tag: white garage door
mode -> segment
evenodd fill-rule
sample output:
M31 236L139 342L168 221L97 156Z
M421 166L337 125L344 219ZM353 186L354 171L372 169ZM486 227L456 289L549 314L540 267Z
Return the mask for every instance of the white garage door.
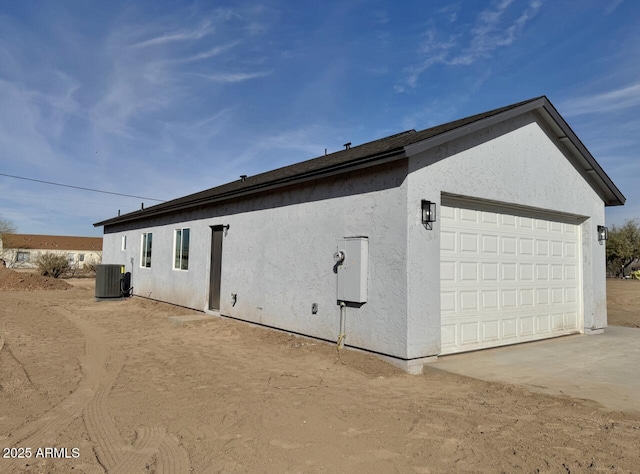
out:
M581 299L580 294L580 226L575 224L525 217L507 211L495 212L457 207L441 206L441 267L442 355L534 340L579 332Z

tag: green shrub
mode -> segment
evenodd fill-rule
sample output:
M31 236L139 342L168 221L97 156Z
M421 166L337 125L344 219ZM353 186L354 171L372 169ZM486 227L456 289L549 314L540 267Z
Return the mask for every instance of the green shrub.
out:
M41 275L46 276L50 276L54 278L58 278L64 273L70 271L70 265L66 255L50 253L45 253L38 256L35 262Z

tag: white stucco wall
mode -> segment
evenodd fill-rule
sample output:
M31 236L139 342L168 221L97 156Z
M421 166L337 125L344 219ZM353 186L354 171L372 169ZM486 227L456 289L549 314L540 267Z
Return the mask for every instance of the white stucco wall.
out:
M211 225L230 225L223 240L221 310L224 315L334 341L339 334L339 309L336 303L336 281L332 258L338 239L358 235L369 236L369 300L363 307L347 309L347 344L402 359L414 359L440 354L440 221L436 221L432 230L425 230L420 221L420 205L422 198L435 202L439 211L443 192L582 217L582 291L583 327L595 329L606 326L605 247L596 241L596 226L604 223L604 203L532 115L524 115L390 165L352 173L254 197L128 225L110 226L104 235L103 262L125 264L133 275L134 294L201 310L208 308ZM173 270L174 228L190 227L191 236L189 271ZM141 232L153 232L152 268L140 268ZM121 236L127 235L127 251L121 251ZM320 306L317 315L310 312L313 302ZM236 306L231 305L231 293L238 294Z
M420 222L420 201L426 199L435 202L439 211L442 193L453 194L582 216L586 218L582 223L582 267L584 328L602 328L606 325L605 247L597 242L596 226L604 224L604 205L602 200L563 154L532 115L524 115L515 119L419 154L410 158L407 193L408 217L407 227L409 263L407 280L408 358L416 358L438 354L440 347L440 223L436 222L431 231L425 229Z
M178 225L176 216L150 220L137 229L110 228L104 236L104 263L124 263L130 272L132 257L134 294L201 310L208 309L209 274L211 243L211 225L230 225L223 241L221 300L221 314L328 340L336 340L339 333L339 308L336 303L336 276L333 272L333 254L338 240L350 236L367 236L369 240L369 301L360 308L347 308L346 344L401 358L406 357L406 274L406 161L295 187L279 193L273 193L182 214ZM190 258L188 271L172 270L174 228L190 227ZM140 268L141 232L153 232L152 267ZM121 251L121 235L127 235L127 250ZM319 313L311 314L312 303L318 303ZM231 293L237 293L237 305L231 305Z

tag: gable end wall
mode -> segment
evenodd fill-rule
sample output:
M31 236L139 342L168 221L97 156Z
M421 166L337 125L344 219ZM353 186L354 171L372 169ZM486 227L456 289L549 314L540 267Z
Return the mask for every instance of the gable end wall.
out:
M430 232L420 224L420 200L427 199L435 202L439 211L442 193L446 193L583 216L581 226L582 236L583 326L586 330L606 327L605 247L597 242L596 226L605 224L604 203L563 153L561 144L549 134L534 114L526 114L409 158L407 205L409 210L407 226L408 244L408 352L410 359L439 354L440 347L440 222L436 222Z

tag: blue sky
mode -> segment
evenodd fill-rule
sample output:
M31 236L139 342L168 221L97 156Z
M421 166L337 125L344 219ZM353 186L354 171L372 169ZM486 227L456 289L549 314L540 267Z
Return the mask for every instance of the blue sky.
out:
M607 209L608 225L640 216L640 161L636 159L640 139L640 3L629 0L507 0L462 2L414 1L358 1L288 2L150 1L126 2L115 1L3 2L0 6L0 173L166 200L323 154L325 149L336 151L349 141L355 145L412 128L421 129L540 95L547 95L627 198L626 206ZM139 208L141 199L109 196L0 177L0 215L12 220L22 233L101 235L91 223Z

